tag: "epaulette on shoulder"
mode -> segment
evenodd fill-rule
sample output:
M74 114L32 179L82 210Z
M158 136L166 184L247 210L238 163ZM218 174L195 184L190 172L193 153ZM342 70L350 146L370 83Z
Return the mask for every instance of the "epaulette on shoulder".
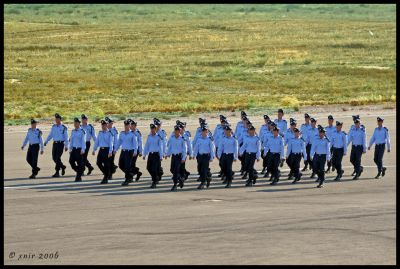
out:
M62 125L66 130L67 128L63 123Z
M346 135L348 134L344 131L341 131Z
M383 128L388 132L388 128L384 126Z
M304 142L306 142L304 138L303 137L299 138Z
M161 130L165 135L166 133L164 129Z
M83 128L79 129L84 133L82 134L86 134L85 130Z
M157 132L157 136L159 136L161 140L164 140L162 136L158 133Z
M137 129L136 130L141 136L141 132Z
M287 122L286 119L282 119L282 121Z
M33 128L28 128L28 132L29 131Z
M191 137L191 133L188 131L186 131L186 134L190 137Z
M118 134L118 130L114 127L112 128L115 130L116 134Z
M330 142L329 138L326 136L325 135L325 139L329 142Z
M90 126L92 128L94 127L90 124L87 125Z

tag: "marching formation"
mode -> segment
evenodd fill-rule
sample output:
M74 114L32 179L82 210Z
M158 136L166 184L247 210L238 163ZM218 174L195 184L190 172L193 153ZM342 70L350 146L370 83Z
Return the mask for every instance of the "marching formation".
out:
M383 125L384 119L377 116L377 126L374 130L367 148L367 138L366 129L358 115L353 117L354 124L350 127L348 133L342 130L343 122L335 121L332 115L328 115L328 126L324 127L314 118L306 113L299 129L296 119L290 118L288 126L283 110L278 109L277 119L273 120L267 115L263 116L265 123L260 128L258 133L245 112L241 110L241 120L237 123L234 131L224 115L219 115L220 122L212 133L205 119L199 117L199 125L193 137L186 129L186 123L177 120L172 132L169 137L162 127L162 122L155 117L150 125L150 131L143 146L142 134L137 128L137 122L131 119L124 120L124 130L119 132L113 125L113 120L108 117L100 121L101 129L96 135L94 126L88 123L88 119L84 114L74 120L74 127L68 138L68 129L62 122L62 117L56 112L55 122L43 144L43 132L37 128L37 121L33 119L22 146L22 150L29 143L26 160L32 168L31 180L35 178L40 170L38 164L39 150L42 155L49 141L53 139L52 158L55 164L54 178L65 175L66 168L61 159L63 152L69 151L69 164L76 173L75 181L80 182L87 168L87 175L91 174L94 168L87 158L93 140L92 154L97 156L96 164L103 174L102 184L107 184L119 167L125 175L124 187L140 179L142 173L136 165L138 157L147 158L147 170L151 176L151 188L156 188L163 175L162 159L171 158L170 170L173 182L172 191L182 188L189 175L185 165L188 160L196 159L199 185L198 189L208 188L212 179L209 165L216 157L220 168L219 175L227 189L231 186L234 173L232 169L233 162L240 161L240 174L246 181L246 186L253 186L259 177L254 165L262 159L262 177L269 179L271 185L276 185L281 177L280 168L286 163L290 169L288 179L294 184L301 180L303 171L311 170L311 178L315 178L319 188L323 186L326 173L337 171L334 181L340 181L344 173L342 166L343 157L347 155L347 148L351 144L350 162L354 167L353 180L357 180L363 172L362 155L375 144L374 161L377 165L378 173L376 179L385 176L386 169L383 165L383 156L386 148L390 152L390 141L389 130ZM115 163L115 155L121 150L117 166ZM303 157L304 166L300 171L300 165Z

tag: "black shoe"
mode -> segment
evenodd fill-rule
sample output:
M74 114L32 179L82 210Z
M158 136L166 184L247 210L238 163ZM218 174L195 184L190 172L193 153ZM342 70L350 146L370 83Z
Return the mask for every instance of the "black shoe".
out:
M277 184L277 180L274 179L270 184L271 185L276 185Z
M315 182L319 182L320 180L318 177L315 181Z
M62 170L61 175L64 176L65 174L65 172L66 166L62 166Z
M273 181L273 176L271 175L269 179L269 181Z
M223 184L225 184L229 181L225 178L222 183Z
M356 171L354 170L351 175L351 176L355 176L356 175Z
M209 188L211 180L207 180L206 187Z
M199 186L198 185L197 189L203 189L204 187L204 182L201 182Z
M270 173L268 172L266 172L263 177L263 178L267 178L268 177Z
M253 186L255 184L258 177L259 176L255 175L253 180L252 182Z
M113 178L112 179L113 175L111 172L108 178L108 180L112 180Z
M174 184L171 189L171 191L176 191L177 190L177 186L178 185Z
M184 178L184 180L187 180L190 174L191 173L186 171Z
M300 171L307 171L307 166L303 167L304 168Z
M29 179L35 179L36 175L35 177L35 174L31 174L33 175L29 176Z
M289 180L293 179L293 175L290 173L288 176L288 180Z
M315 173L313 171L310 177L310 179L316 178L315 177Z
M335 167L332 167L331 171L334 172L335 171Z
M246 182L245 186L252 186L252 180L248 179Z
M87 175L90 175L94 169L93 167L89 167L88 170Z
M321 182L318 186L317 184L317 188L322 188L323 184Z
M140 178L142 174L141 172L138 172L136 176L136 177L135 181L139 181Z
M131 179L125 179L125 181L120 185L123 186L128 186L131 181L129 180Z
M246 171L242 177L242 179L246 179L247 177L247 173Z
M75 180L75 182L82 182L82 181L81 177L76 177Z
M352 180L358 180L359 178L359 176L357 175L355 175Z
M38 167L37 167L34 173L35 177L41 169Z
M179 182L179 187L182 189L184 185L184 178L182 178Z
M151 188L156 188L156 183L154 182L153 181L150 187Z
M382 174L381 172L383 178L385 175L386 169L388 168L384 167L382 169Z
M222 177L222 173L221 170L217 176L218 177Z
M339 174L335 177L334 181L340 181L340 174Z
M221 181L226 182L226 177L227 176L223 175L222 174Z
M376 175L375 179L379 179L381 176L381 172L378 172L377 177Z
M330 173L330 167L328 167L325 172L326 173Z
M226 186L224 187L226 188L230 188L231 186L231 181L228 181Z
M99 183L102 184L107 184L108 183L108 179L107 178L103 178L103 180Z
M199 176L200 177L196 180L199 182L201 181L201 177Z
M240 170L240 175L243 175L244 174L244 170Z
M291 184L295 184L297 181L297 179L294 179Z
M59 172L57 172L53 175L52 176L53 178L57 178L60 177Z
M296 180L296 181L300 181L303 174L301 173L299 173L299 175L297 179Z
M263 167L262 172L261 170L261 174L264 174L266 169L266 167Z

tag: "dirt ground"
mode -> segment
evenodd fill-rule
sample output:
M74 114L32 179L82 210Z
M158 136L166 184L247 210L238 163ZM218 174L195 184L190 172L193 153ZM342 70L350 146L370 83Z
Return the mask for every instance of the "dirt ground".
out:
M64 153L62 159L67 166L66 175L60 178L50 178L54 171L54 164L51 158L51 142L45 149L45 154L39 157L40 172L36 180L28 179L30 168L25 160L26 152L20 149L28 126L5 127L4 150L4 189L5 231L4 258L5 264L395 264L396 254L396 109L384 109L380 106L349 107L344 110L340 106L305 108L285 118L293 117L302 123L305 110L320 120L322 125L327 125L327 117L330 112L336 119L343 120L346 132L352 122L351 115L360 114L363 123L366 127L368 143L376 124L376 115L383 115L391 136L392 151L384 154L384 164L388 168L386 176L381 179L374 179L377 172L373 159L373 149L362 156L364 171L359 181L352 181L350 175L353 170L349 161L349 153L343 160L345 173L342 182L334 182L335 173L328 174L324 188L318 189L313 179L309 179L310 171L306 172L300 182L294 185L286 179L288 171L285 163L281 181L275 186L270 186L268 180L261 178L254 187L245 187L245 181L236 175L231 189L225 189L215 173L219 171L216 160L210 165L214 176L209 189L197 190L196 161L192 160L186 164L191 174L184 187L176 192L169 192L172 185L169 169L170 160L163 160L162 165L166 174L156 189L150 189L150 179L143 160L138 160L139 167L144 172L142 178L126 187L120 186L124 175L119 169L109 185L100 185L101 175L97 166L91 176L84 176L83 182L75 184L73 172L68 163L68 153ZM188 122L188 128L193 134L198 125L197 117L182 120ZM249 116L258 128L263 123L262 114ZM170 134L175 120L164 121L165 130ZM148 131L148 122L143 121L139 127L146 138ZM40 125L46 138L51 124ZM208 121L213 130L218 120L215 116ZM227 119L235 126L240 117L231 117ZM117 129L122 130L122 122L117 122ZM234 163L234 170L239 171L239 163ZM95 157L90 155L90 161L95 165ZM261 161L255 167L261 171Z

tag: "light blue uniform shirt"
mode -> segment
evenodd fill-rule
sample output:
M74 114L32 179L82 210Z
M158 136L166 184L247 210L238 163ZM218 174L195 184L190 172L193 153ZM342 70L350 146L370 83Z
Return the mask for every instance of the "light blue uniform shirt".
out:
M288 125L286 120L284 119L278 120L280 119L275 119L274 121L279 129L279 132L283 137L286 132L288 128Z
M248 135L249 137L248 132L248 128L242 127L239 132L237 137L239 145L243 144L244 142L244 140Z
M96 135L94 127L90 124L84 125L82 123L81 127L86 133L86 141L89 142L90 142L92 138L95 143L96 140Z
M310 128L307 133L305 138L306 144L313 144L313 141L319 137L319 132L318 128Z
M86 132L81 128L77 128L79 129L74 128L71 132L69 144L70 151L73 148L81 148L81 150L83 153L86 149Z
M268 132L269 132L268 124L264 124L262 125L261 125L259 133L259 136L262 144L263 146L264 140L264 135Z
M166 130L160 129L157 133L159 134L162 140L163 153L166 153L167 151L168 136L167 135L165 131Z
M215 157L215 147L214 143L209 136L204 138L202 136L198 138L194 147L194 154L195 158L198 154L210 154L210 160L213 160Z
M307 123L303 123L300 127L300 130L303 136L304 134L304 137L311 128L312 128L310 123L306 124Z
M173 154L182 154L182 160L186 160L187 152L187 145L185 140L180 134L177 139L175 135L176 134L172 135L171 135L169 141L168 139L167 148L167 156L171 156Z
M131 130L136 137L137 141L137 147L136 147L138 154L141 154L143 152L142 137L141 132L137 129L134 131Z
M331 146L335 148L343 148L344 150L344 154L347 154L347 134L343 131L337 132L337 130L336 130L331 134L330 143L331 141Z
M221 139L224 133L224 129L221 124L218 124L215 129L213 134L214 140L214 144L215 142L216 147L218 147L220 139Z
M35 144L40 144L40 150L43 151L43 145L42 132L40 129L36 128L35 129L29 128L26 136L23 143L22 147L25 147L28 142L29 142L30 145Z
M96 151L98 147L108 147L109 149L109 153L112 153L113 137L110 131L109 130L105 131L101 130L102 131L99 131L94 145L93 152L95 152Z
M335 133L336 129L336 126L332 125L333 126L326 126L325 128L326 132L326 136L327 136L330 141L331 139L331 137L334 131Z
M315 139L312 144L310 154L311 158L313 158L315 154L326 154L327 161L329 161L331 159L330 150L330 143L326 137L323 137L322 139L319 137Z
M196 133L192 143L194 149L194 147L198 139L202 136L202 132L200 127L198 127L196 131ZM214 141L214 138L211 132L209 130L207 136L211 138L212 141Z
M280 153L280 159L284 159L284 140L282 136L278 135L277 137L273 136L269 138L268 139L264 145L264 157L265 157L268 150L272 153Z
M388 150L390 150L391 146L389 133L387 128L383 126L381 127L383 128L376 127L372 136L369 143L369 147L371 147L374 143L379 144L387 144Z
M117 130L114 126L110 129L109 130L111 133L113 137L113 147L114 149L117 144L118 136L118 132Z
M243 121L239 121L236 125L236 127L234 132L235 134L239 134L240 133L242 128L244 128L244 126Z
M287 130L284 135L284 143L285 141L284 145L286 146L287 145L289 140L293 139L295 136L295 135L291 128L287 129Z
M253 136L247 135L249 136L244 137L243 140L243 145L241 146L239 152L241 156L246 150L246 153L256 153L256 159L259 160L260 158L260 141L259 137L255 135Z
M160 159L162 159L164 155L164 150L163 152L164 144L164 143L162 139L158 133L157 133L154 135L153 136L150 132L146 141L143 153L144 156L146 156L150 153L153 152L158 152L160 156Z
M265 146L267 145L269 138L270 140L273 136L273 133L272 132L268 130L268 131L265 132L262 138L263 139L262 142L262 146L265 151Z
M187 152L191 158L192 156L193 158L193 149L192 145L191 136L190 132L185 130L182 135L186 143L187 148Z
M68 131L67 127L63 124L58 125L54 124L52 127L50 132L47 137L45 141L45 145L46 144L52 139L54 140L52 141L64 141L64 145L67 149L68 145Z
M366 145L366 140L367 140L366 136L366 132L364 128L360 127L361 128L355 128L354 126L354 129L351 129L348 135L348 140L347 144L348 146L351 142L353 146L362 145L363 147L363 151L366 151L367 146Z
M134 151L134 155L136 155L138 151L137 150L138 146L137 145L137 138L135 134L131 131L129 130L128 132L124 131L120 132L119 135L117 142L117 143L114 147L114 151L118 151L120 147L124 150L132 150Z
M218 147L217 154L218 158L221 158L222 153L229 154L233 154L234 158L234 160L237 160L238 158L238 143L237 139L232 136L228 138L229 137L224 136L221 140L219 145Z
M287 150L286 157L288 157L290 153L302 153L305 161L307 158L306 148L305 141L302 137L298 138L294 137L288 141L288 146Z

